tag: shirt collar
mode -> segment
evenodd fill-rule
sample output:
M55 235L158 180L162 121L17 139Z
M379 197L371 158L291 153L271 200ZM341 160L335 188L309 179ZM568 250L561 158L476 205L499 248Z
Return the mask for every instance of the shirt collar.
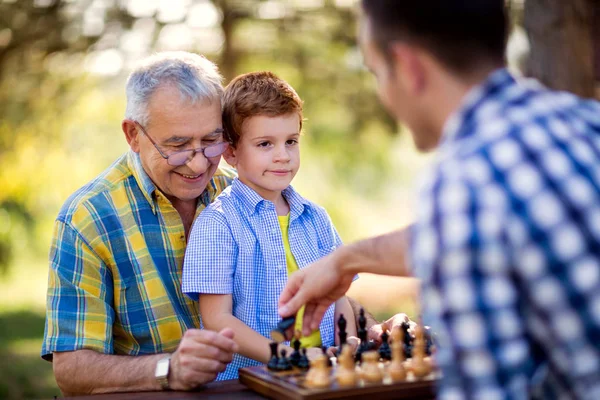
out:
M451 143L459 139L465 134L473 133L469 129L465 129L473 120L477 111L484 102L494 97L501 97L503 92L515 84L517 79L505 68L501 68L494 71L487 77L485 81L470 90L467 94L458 110L452 114L445 124L442 133L440 147L443 147L446 143Z
M251 188L243 183L237 178L235 178L231 186L231 193L241 200L242 204L252 213L256 212L261 207L267 206L269 204L273 204L272 202L263 198ZM312 205L309 201L305 199L290 185L282 191L282 194L290 206L290 222L303 213L308 206Z
M131 171L138 185L141 189L144 196L150 205L154 213L156 213L155 206L153 199L153 194L156 189L155 185L145 171L143 167L138 153L130 150L127 155L127 162L128 166Z

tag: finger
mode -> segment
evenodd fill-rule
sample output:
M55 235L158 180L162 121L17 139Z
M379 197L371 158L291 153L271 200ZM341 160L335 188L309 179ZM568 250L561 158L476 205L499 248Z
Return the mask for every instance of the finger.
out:
M302 271L297 271L290 276L286 285L279 298L278 302L278 306L280 309L288 303L297 293L300 289L303 279L303 275ZM280 310L280 316L285 317L292 315L295 311L285 315L282 315Z
M304 336L309 336L311 333L313 329L311 327L312 320L313 318L313 314L316 306L315 303L308 303L305 308L302 326L303 328L303 332L302 332Z
M308 303L309 297L310 296L308 292L305 288L302 288L284 305L279 309L279 313L283 318L291 316L297 313L300 308L304 305Z
M196 343L200 343L206 345L210 347L214 347L219 350L225 351L227 353L233 353L238 351L238 347L234 340L231 338L213 331L207 330L189 329L184 335L184 339L188 338Z
M310 326L312 330L314 330L318 329L322 319L330 304L325 304L321 302L322 303L317 303L312 314L312 319L310 323Z

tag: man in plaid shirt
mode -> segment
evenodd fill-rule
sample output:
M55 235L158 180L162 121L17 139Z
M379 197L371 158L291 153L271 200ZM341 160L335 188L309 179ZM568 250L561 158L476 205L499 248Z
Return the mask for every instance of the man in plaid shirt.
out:
M410 231L396 232L347 246L292 276L280 299L280 314L285 317L306 302L305 329L315 328L325 306L345 292L351 276L361 271L407 276L407 264L397 262L404 257L403 247L410 233L410 264L422 283L423 318L439 335L439 349L436 359L443 372L439 398L455 399L600 398L600 103L549 90L535 82L514 77L503 66L506 23L503 0L425 0L418 2L399 2L391 0L363 0L361 45L367 67L377 76L380 98L390 112L409 127L419 150L438 148L437 159L420 186L416 221Z

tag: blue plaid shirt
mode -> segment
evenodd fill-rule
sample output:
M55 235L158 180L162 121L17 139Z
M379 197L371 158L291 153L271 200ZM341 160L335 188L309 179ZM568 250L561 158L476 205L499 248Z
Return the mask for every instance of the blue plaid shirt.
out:
M486 399L567 398L600 399L600 104L594 101L584 101L570 94L549 91L533 81L517 81L504 69L492 74L484 84L472 90L461 108L448 122L443 133L437 163L422 182L419 200L419 212L413 238L412 253L415 273L423 282L424 319L434 326L439 335L438 361L444 374L440 391L440 399Z
M230 187L224 190L211 205L200 214L192 229L184 260L182 291L196 301L200 294L233 294L233 315L257 332L268 338L280 319L277 310L278 299L288 279L284 246L274 203L264 199L236 178ZM289 237L290 247L300 269L328 254L341 245L341 240L325 210L300 196L290 185L282 192L290 207ZM334 306L330 306L319 326L323 345L330 346L334 344ZM238 368L261 364L237 353L226 370L218 376L218 380L238 378Z

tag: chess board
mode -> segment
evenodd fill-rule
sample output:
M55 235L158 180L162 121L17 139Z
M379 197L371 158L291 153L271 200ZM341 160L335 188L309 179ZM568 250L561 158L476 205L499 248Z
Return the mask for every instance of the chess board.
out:
M386 378L382 383L376 384L366 383L361 380L354 386L344 387L337 384L334 377L335 367L331 369L331 383L329 387L321 389L307 387L304 383L305 371L294 369L290 371L270 371L264 365L239 369L239 381L251 389L271 399L287 399L308 400L331 399L357 399L371 396L375 399L435 399L435 387L437 376L433 373L423 379L417 380L410 376L405 381L394 383Z

